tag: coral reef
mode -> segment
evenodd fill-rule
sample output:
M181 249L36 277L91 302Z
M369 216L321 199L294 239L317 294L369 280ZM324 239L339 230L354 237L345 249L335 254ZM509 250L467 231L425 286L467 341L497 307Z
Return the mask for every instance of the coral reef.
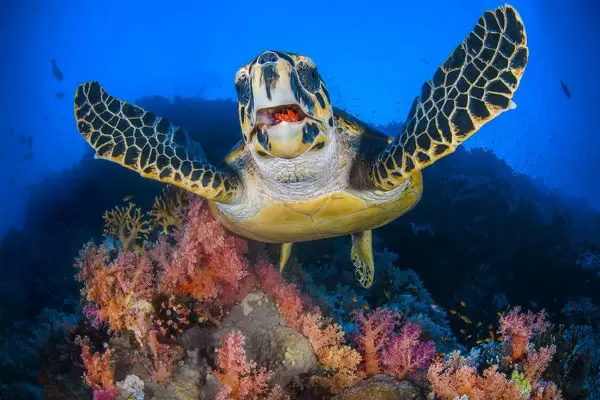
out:
M215 357L224 337L235 330L243 333L246 362L270 373L269 390L277 384L289 398L357 398L375 390L409 398L432 396L429 385L445 378L451 382L459 374L477 391L503 387L507 398L515 386L524 398L553 398L556 386L569 400L600 397L600 339L597 308L599 288L597 261L600 218L579 203L568 202L513 171L489 151L457 151L453 157L435 164L425 173L425 193L421 203L409 215L375 232L376 278L369 292L354 283L347 238L297 244L285 278L266 261L273 248L240 240L219 228L202 202L191 201L185 193L169 188L153 202L163 186L108 164L95 162L89 154L74 168L46 178L45 183L32 187L25 228L11 231L0 247L0 303L5 304L0 321L0 398L90 399L94 389L84 384L85 359L75 337L87 338L90 355L100 369L114 370L114 386L98 387L94 396L130 398L214 398L223 388L212 371L222 371ZM193 134L211 126L213 135L201 138L210 158L217 161L238 138L235 102L153 98L141 105L167 117ZM388 341L373 346L377 369L386 375L367 376L358 313L369 319L380 308L397 315ZM84 240L102 241L102 213L115 205L142 225L134 240L120 238L118 225L104 245L87 244L77 264L85 302L80 305L71 265ZM553 324L543 327L528 319L544 307ZM438 353L425 376L427 350L433 340ZM498 311L516 325L495 328ZM521 304L535 312L511 311L509 304ZM127 204L133 195L140 209ZM100 362L108 350L111 362ZM60 311L42 310L47 305Z

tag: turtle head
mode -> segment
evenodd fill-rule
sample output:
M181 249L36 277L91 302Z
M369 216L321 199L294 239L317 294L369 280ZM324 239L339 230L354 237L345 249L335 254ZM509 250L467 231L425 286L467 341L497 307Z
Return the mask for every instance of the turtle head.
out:
M308 152L317 152L324 151L330 141L333 123L333 111L326 86L322 80L313 61L309 57L277 51L265 51L237 72L235 82L238 99L239 118L245 142L256 159L270 158L287 159L294 159Z

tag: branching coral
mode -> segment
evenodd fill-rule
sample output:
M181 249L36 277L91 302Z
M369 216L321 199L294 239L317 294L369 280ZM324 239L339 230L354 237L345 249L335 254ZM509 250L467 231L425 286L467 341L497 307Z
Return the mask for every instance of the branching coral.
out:
M137 339L141 344L148 330L146 317L152 310L150 302L154 293L154 285L153 268L150 260L145 253L121 252L115 260L109 263L104 248L89 244L84 247L75 265L79 270L76 278L85 284L84 290L87 300L92 302L97 308L96 314L99 319L108 323L111 330L116 331L127 329L135 333Z
M99 352L92 353L90 347L89 342L84 338L78 337L76 343L81 346L81 357L85 367L85 371L83 377L87 385L94 390L94 397L105 396L102 398L109 398L108 395L113 394L115 399L117 393L115 388L114 373L112 362L112 349L106 349L103 354Z
M365 372L368 377L381 373L381 351L389 340L400 318L399 314L387 309L379 308L369 314L363 310L359 311L354 314L354 318L358 325L358 334L356 337L356 341L363 355Z
M213 218L205 201L199 198L193 198L190 202L189 209L183 228L175 232L176 245L164 253L163 268L160 278L161 290L166 293L176 291L186 293L200 301L221 299L226 302L233 302L240 297L238 293L240 283L248 274L248 263L244 255L247 251L247 242L227 232L224 227ZM167 242L161 242L165 247Z
M481 376L478 372L476 368L466 365L459 365L448 363L444 363L441 359L432 363L428 371L428 379L436 395L443 399L452 400L467 395L469 399L474 400L500 399L509 400L524 400L528 397L523 395L515 383L510 381L502 374L497 371L498 366L492 366L485 370Z
M158 332L155 330L151 330L148 334L148 345L152 354L153 368L151 374L153 380L158 383L166 383L172 376L174 369L175 363L181 356L178 346L160 343L158 339Z
M503 336L510 344L510 348L509 361L518 361L526 354L529 344L530 338L535 334L541 333L548 329L549 325L547 321L547 317L544 311L535 314L530 311L526 314L522 313L520 307L514 307L508 314L501 316L499 321L500 325L498 333Z
M444 399L452 399L465 395L472 399L560 399L561 395L555 384L540 380L542 374L547 367L556 349L554 345L535 350L532 341L534 336L545 331L549 326L544 312L523 314L518 306L500 318L499 333L504 336L505 341L497 348L507 356L498 358L502 363L492 365L479 374L477 366L457 353L452 354L446 361L438 359L429 367L428 378L436 395Z
M140 241L146 240L147 234L151 231L150 222L145 219L140 208L136 208L134 203L130 202L126 207L117 207L106 212L103 217L105 224L105 236L112 238L114 240L118 240L123 251L131 251L140 249Z
M287 399L282 390L279 386L269 388L269 382L273 376L273 372L267 371L264 367L258 368L255 362L247 360L246 353L244 348L245 340L245 336L239 331L233 331L223 336L220 349L218 350L217 359L218 370L212 371L212 373L219 381L223 386L222 390L217 394L217 400L256 400L260 399L271 400Z
M153 225L160 228L160 232L163 234L167 234L174 229L181 229L184 215L187 210L189 199L189 193L175 186L167 186L163 191L162 196L156 198L151 210L149 214L153 221Z
M391 338L387 347L383 349L382 356L382 363L386 373L393 376L397 379L401 380L405 378L407 374L427 367L434 356L436 351L434 343L430 341L424 342L420 340L421 333L421 329L417 323L407 322L401 328L399 334L395 335Z
M382 373L393 376L400 380L405 378L410 373L427 368L435 353L435 345L432 341L424 342L420 340L421 328L416 323L408 322L403 323L398 331L402 317L400 313L387 309L379 308L369 312L362 310L354 313L354 318L358 325L358 332L355 339L361 351L366 375L370 377Z

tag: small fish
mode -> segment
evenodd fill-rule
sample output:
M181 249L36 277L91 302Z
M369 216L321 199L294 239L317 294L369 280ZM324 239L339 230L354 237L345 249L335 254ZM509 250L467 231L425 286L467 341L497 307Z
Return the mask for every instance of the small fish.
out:
M124 201L128 201L132 199L134 196L130 194L129 195L125 195L122 200Z
M491 330L490 329L489 334L492 339L495 339L495 335L493 331Z
M486 344L487 343L491 343L493 340L494 339L489 337L485 339Z
M365 309L369 309L369 305L367 304L363 304L362 308L363 307Z
M15 184L15 179L11 179L8 181L10 182L8 183L12 185Z
M63 74L57 65L55 59L53 59L51 60L52 66L52 70L53 74L57 80L62 81L64 78Z
M434 230L431 224L427 223L421 223L423 224L413 222L413 223L408 224L410 225L414 235L418 235L421 232L428 233L432 236L436 236L434 234Z
M468 335L465 339L468 340L472 338L472 335Z
M388 290L386 289L384 289L383 292L387 299L391 299L391 296Z
M493 325L492 324L488 324L487 328L490 330L493 329Z
M572 96L570 91L568 87L562 79L561 81L561 86L563 91L565 95L568 99L571 99Z
M482 324L482 322L480 321L476 323L476 327L479 328Z
M481 339L477 339L479 340L476 340L476 344L480 344L484 342L485 341Z
M537 303L535 301L531 301L531 305L535 308L539 308Z
M466 308L467 306L465 302L461 300L460 303L462 307Z
M429 62L431 61L426 60L428 59L421 58L420 61L425 64L428 65L432 64Z
M55 98L58 99L63 99L65 97L65 93L63 92L58 92L55 94Z
M24 155L19 161L19 163L25 161L29 160L33 158L33 153L28 153Z
M449 311L452 315L456 315L457 313L457 311L452 309L449 310Z
M468 332L464 329L461 329L458 331L464 335Z
M442 340L443 343L447 343L449 339L449 337L447 336L442 336L441 340Z
M14 135L14 128L11 126L10 125L9 132L11 137L15 136Z
M435 304L431 304L430 306L434 311L439 313L443 313L443 310L439 305Z
M464 322L468 324L472 323L472 322L469 317L465 315L461 315L460 317Z

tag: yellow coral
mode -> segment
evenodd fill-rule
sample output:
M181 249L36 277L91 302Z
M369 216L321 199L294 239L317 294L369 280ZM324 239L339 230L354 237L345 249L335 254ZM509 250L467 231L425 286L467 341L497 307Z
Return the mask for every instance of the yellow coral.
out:
M149 214L152 217L154 226L160 227L160 232L163 234L168 234L170 227L179 227L181 223L181 216L188 205L188 193L185 191L175 186L169 186L164 189L161 197L157 197Z
M104 235L120 242L122 251L130 251L140 249L139 241L144 241L150 231L150 222L144 219L141 209L135 207L135 203L131 202L125 207L117 207L106 212L103 217L105 224Z
M333 393L338 393L344 389L353 386L364 377L358 370L359 365L362 360L361 354L348 345L335 345L326 348L321 351L319 355L319 360L322 365L327 371L331 371L333 375L327 376L313 376L312 381L317 384L326 388Z

